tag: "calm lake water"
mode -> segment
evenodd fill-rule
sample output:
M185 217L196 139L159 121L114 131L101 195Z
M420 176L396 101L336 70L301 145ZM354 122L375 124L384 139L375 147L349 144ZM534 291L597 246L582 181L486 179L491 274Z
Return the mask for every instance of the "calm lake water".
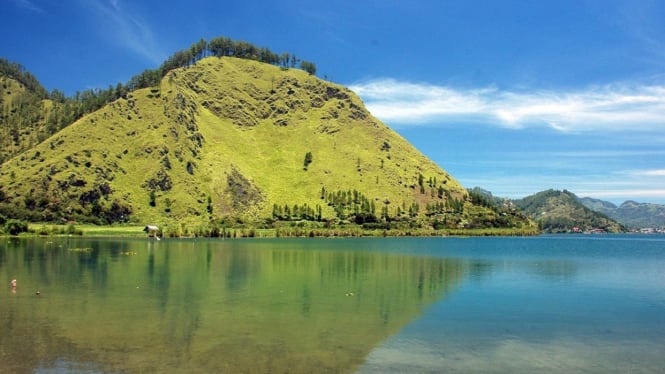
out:
M665 236L591 236L546 236L531 238L447 238L180 240L54 238L2 239L0 246L0 279L5 285L0 295L0 373L178 372L279 373L321 372L400 373L406 372L569 373L649 373L665 371ZM10 280L17 279L16 290L11 289Z

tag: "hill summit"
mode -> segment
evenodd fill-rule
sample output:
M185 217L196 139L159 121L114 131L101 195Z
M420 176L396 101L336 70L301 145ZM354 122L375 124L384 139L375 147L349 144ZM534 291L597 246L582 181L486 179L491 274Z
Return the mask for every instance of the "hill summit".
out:
M32 148L5 162L0 171L0 210L6 217L26 217L34 221L74 220L101 223L124 222L202 222L231 219L239 221L278 220L353 221L357 223L410 219L432 222L448 227L492 226L498 212L472 204L465 189L450 175L426 157L395 132L372 116L357 96L345 87L322 80L307 72L235 57L206 57L189 66L170 70L156 86L136 90L79 119Z

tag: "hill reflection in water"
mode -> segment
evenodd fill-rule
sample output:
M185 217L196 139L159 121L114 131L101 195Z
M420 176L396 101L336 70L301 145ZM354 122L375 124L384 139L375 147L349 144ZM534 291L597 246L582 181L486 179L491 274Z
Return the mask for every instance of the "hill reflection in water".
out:
M173 372L348 372L357 368L373 348L419 316L425 308L451 291L467 271L465 262L453 259L409 256L396 251L364 250L366 240L168 240L153 242L142 240L29 239L8 241L0 250L0 280L18 279L17 294L11 294L8 285L0 300L0 361L5 371L18 372L54 369L66 370Z

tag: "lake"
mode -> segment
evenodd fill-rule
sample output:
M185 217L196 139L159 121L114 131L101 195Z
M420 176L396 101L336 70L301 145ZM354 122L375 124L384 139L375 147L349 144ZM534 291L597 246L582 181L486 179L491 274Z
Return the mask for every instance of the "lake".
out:
M456 372L518 373L522 372L651 373L665 370L665 235L570 235L511 238L241 239L236 240L176 239L3 238L0 247L0 279L5 285L0 296L0 373L184 372L272 373L347 372L353 373ZM18 281L15 290L10 285L11 279Z

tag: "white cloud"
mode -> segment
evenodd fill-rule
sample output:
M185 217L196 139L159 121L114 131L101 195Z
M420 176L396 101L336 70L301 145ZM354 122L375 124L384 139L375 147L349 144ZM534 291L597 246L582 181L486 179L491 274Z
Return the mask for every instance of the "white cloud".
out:
M665 129L665 86L632 86L620 84L595 87L574 91L547 91L517 92L505 91L492 87L477 89L465 89L427 84L420 84L389 79L378 79L351 85L351 89L362 97L370 111L378 118L390 124L402 125L442 124L464 121L482 122L510 128L521 128L537 126L547 126L560 131L582 132L599 130L608 131L632 131Z
M656 169L654 170L642 170L632 171L629 173L635 176L648 177L665 177L665 169Z
M135 9L131 9L126 7L121 0L93 0L84 2L87 6L91 6L96 17L93 17L101 28L101 32L113 42L124 48L126 48L156 64L160 63L164 59L165 55L158 47L153 37L153 33L148 24Z
M14 3L19 6L34 12L42 13L45 11L33 2L29 0L13 0Z

